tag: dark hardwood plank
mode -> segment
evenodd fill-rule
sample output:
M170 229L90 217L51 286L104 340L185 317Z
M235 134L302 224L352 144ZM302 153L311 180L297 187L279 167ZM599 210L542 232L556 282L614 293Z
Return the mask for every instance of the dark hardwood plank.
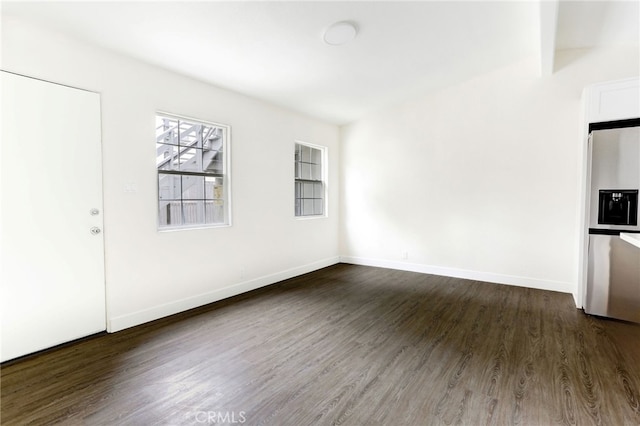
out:
M575 309L571 295L407 272L341 264L119 333L97 336L1 366L1 422L7 425L43 424L138 425L240 424L259 425L506 425L640 425L640 325L588 316Z

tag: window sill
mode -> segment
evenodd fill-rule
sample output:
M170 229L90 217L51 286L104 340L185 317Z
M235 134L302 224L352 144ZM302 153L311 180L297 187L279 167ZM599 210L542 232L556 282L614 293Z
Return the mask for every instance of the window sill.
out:
M319 215L299 216L295 216L295 219L298 220L304 221L307 220L324 219L328 218L328 215L324 214L325 215Z
M168 227L157 227L157 231L161 233L180 231L200 230L209 229L224 228L231 227L231 224L218 224L206 225L201 224L197 225L184 226Z

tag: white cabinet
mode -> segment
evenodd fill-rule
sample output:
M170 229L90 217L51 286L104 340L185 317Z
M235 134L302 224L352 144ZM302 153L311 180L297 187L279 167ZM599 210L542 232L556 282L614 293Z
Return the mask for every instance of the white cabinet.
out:
M597 84L590 86L585 89L587 108L587 123L593 123L620 120L640 117L640 78L632 78L628 79Z

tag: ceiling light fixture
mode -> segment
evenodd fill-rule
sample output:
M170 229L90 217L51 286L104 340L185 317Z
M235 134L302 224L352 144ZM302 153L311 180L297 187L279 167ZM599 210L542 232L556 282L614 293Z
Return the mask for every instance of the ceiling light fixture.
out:
M330 45L336 46L343 45L349 42L355 38L357 34L357 28L353 23L345 21L335 23L329 27L325 30L323 38L325 42Z

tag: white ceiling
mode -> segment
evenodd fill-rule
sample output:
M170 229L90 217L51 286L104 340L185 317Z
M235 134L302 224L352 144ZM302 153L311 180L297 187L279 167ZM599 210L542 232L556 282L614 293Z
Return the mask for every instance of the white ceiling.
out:
M399 1L329 1L135 2L3 2L2 14L38 23L107 48L215 85L271 102L337 124L347 123L374 109L464 80L540 52L540 5L538 1L471 2ZM637 1L614 2L562 1L558 7L555 47L559 49L627 45L638 46L640 39L640 13ZM354 22L360 30L355 40L345 46L329 46L322 42L323 30L333 23L346 20Z

